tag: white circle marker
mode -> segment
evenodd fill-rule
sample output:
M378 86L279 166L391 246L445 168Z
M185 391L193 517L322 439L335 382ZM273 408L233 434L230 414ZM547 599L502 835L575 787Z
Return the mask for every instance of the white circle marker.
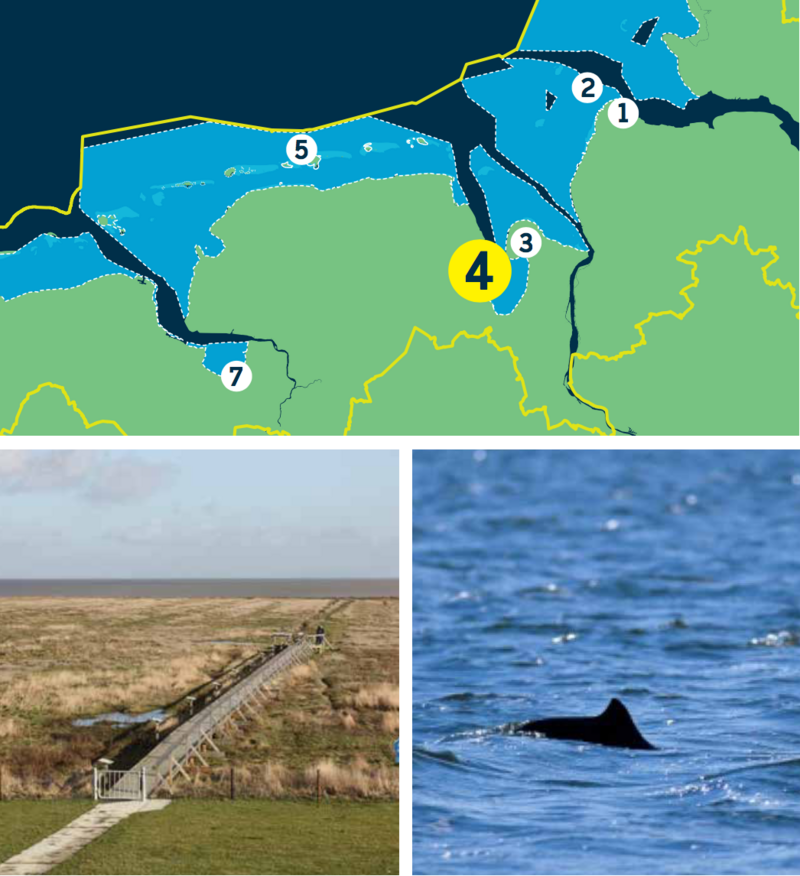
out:
M515 230L510 239L510 245L513 252L518 256L524 258L530 258L536 255L540 251L542 244L542 240L541 236L537 230L530 226L521 226Z
M286 149L288 158L294 163L300 165L306 165L312 162L317 156L317 146L314 140L310 135L304 134L299 134L293 136L288 142Z
M624 98L618 98L609 105L608 112L608 118L615 127L624 129L632 127L639 118L639 112L637 104L632 100Z
M583 103L593 103L601 97L603 89L603 83L598 75L591 73L581 73L573 80L572 87L573 94L577 100Z
M245 362L239 361L231 361L224 366L221 373L221 379L224 386L228 389L235 392L242 391L248 387L252 380L252 372L249 366Z

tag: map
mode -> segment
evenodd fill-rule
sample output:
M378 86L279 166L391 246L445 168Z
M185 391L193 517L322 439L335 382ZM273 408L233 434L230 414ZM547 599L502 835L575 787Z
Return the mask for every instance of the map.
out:
M191 114L192 108L80 132L80 143L58 151L68 182L66 194L50 197L37 172L26 173L0 215L0 434L5 435L470 435L797 435L800 428L798 284L798 2L615 0L605 3L539 1L526 8L522 31L484 57L461 56L462 71L434 88L292 129L226 117L224 92L215 118ZM241 81L232 91L257 90L269 115L269 91L294 89L289 69L281 82ZM98 64L105 78L119 75L119 58Z

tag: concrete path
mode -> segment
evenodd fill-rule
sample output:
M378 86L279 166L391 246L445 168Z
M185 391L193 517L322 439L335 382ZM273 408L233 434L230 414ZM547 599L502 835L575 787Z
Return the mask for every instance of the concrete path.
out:
M112 802L98 805L82 815L60 830L48 837L9 859L0 865L0 875L13 874L17 876L33 876L46 873L51 869L74 855L78 851L109 829L132 814L162 809L169 804L171 800L156 800L150 801Z

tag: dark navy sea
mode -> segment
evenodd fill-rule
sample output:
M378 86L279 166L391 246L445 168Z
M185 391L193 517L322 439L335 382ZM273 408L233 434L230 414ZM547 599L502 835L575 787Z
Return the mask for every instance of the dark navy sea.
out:
M480 451L414 453L414 872L427 874L799 873L800 869L800 452ZM536 717L597 714L613 695L622 699L657 752L640 752L508 734L502 725Z

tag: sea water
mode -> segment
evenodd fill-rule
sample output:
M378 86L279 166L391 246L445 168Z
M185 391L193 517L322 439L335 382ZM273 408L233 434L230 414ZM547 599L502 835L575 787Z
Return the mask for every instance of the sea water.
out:
M800 456L798 452L480 451L414 453L414 759L414 871L420 873L797 873L800 868ZM625 702L642 732L659 750L643 752L508 734L503 725L536 717L599 714L614 695Z

